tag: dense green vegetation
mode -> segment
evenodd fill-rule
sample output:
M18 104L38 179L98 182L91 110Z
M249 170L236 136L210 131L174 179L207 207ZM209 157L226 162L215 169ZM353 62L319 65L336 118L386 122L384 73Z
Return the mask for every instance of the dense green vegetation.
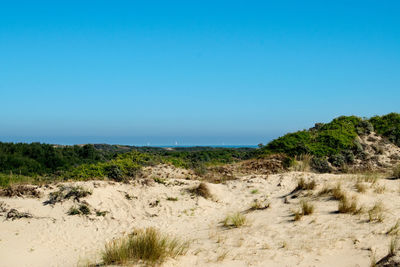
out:
M244 148L217 148L207 147L175 148L171 150L163 148L108 145L60 146L36 143L28 144L0 143L0 186L6 186L11 183L30 182L42 182L54 180L64 180L68 179L83 180L107 177L116 181L120 181L137 176L142 167L162 163L169 163L179 167L192 168L200 172L208 165L229 163L247 158L254 149Z
M313 167L321 172L325 172L330 170L327 160L335 167L341 167L346 163L351 164L354 160L355 156L363 153L363 149L361 145L357 140L357 135L367 134L373 130L373 125L367 120L354 116L341 116L326 124L318 123L314 127L310 129L287 134L279 138L274 140L260 150L260 154L283 153L293 157L308 154L314 156L312 163Z
M5 186L17 182L34 181L39 182L55 180L75 179L82 180L107 177L119 181L136 176L142 167L162 163L169 163L178 167L194 169L198 174L203 174L207 166L230 163L252 158L278 153L283 153L291 157L306 155L313 156L312 163L314 169L325 172L330 170L330 166L341 167L345 164L351 164L355 157L364 155L363 148L357 140L357 136L375 131L400 147L400 113L391 113L383 116L376 116L369 119L364 119L354 116L343 116L336 118L329 123L318 123L311 129L287 134L272 141L260 149L244 148L185 147L169 149L157 147L140 147L99 144L95 145L71 146L63 146L35 143L28 144L22 143L0 143L0 186Z
M387 138L398 146L400 146L400 114L396 113L392 113L382 116L377 116L373 117L369 120L372 124L376 132L381 135Z
M313 128L310 129L287 134L271 142L265 147L263 148L264 152L275 152L285 153L291 156L306 154L311 154L317 156L328 156L343 153L343 151L353 151L357 149L356 137L359 134L368 132L372 130L371 126L368 122L360 118L353 116L347 117L343 116L335 119L331 122L326 124L318 124Z
M106 160L112 158L113 153L107 153L103 151L95 149L93 145L73 146L56 146L48 144L33 143L29 144L21 143L0 143L0 172L5 173L11 173L23 175L41 175L51 173L55 173L59 171L66 171L78 165L86 163L94 163Z

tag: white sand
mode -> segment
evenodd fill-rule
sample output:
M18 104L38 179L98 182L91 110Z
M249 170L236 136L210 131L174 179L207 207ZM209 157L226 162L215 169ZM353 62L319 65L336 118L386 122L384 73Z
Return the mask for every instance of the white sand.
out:
M378 183L386 187L385 193L379 194L374 192L374 187L369 188L365 194L356 193L354 188L355 178L350 175L317 174L292 172L265 176L246 176L234 181L229 181L225 184L209 184L210 189L216 200L207 200L201 197L192 196L185 190L200 182L181 179L169 179L167 185L159 184L148 186L138 184L121 184L102 181L80 182L73 183L94 191L92 195L83 199L94 209L110 212L104 217L90 216L69 216L65 214L74 203L70 200L53 205L43 205L49 193L58 189L42 189L43 195L42 199L22 198L0 198L10 208L30 212L36 218L13 220L6 220L4 212L0 218L0 266L31 266L77 266L101 261L100 253L107 241L130 232L134 229L152 226L166 232L191 241L191 245L187 255L166 262L164 266L369 266L373 250L378 260L386 255L391 237L385 234L400 216L400 198L399 189L400 181L381 179ZM294 189L300 177L316 179L317 185L314 195L326 184L334 184L340 179L345 189L358 197L361 204L368 208L372 206L376 201L381 200L386 208L385 218L382 223L367 222L368 217L366 213L359 215L336 214L338 202L324 197L309 197L315 206L315 213L304 217L299 221L293 222L292 210L298 210L300 198L292 199L288 197L289 203L285 203L284 197ZM246 214L250 224L236 229L224 229L220 223L228 213L247 210L254 199L266 196L272 205L268 209L250 212ZM166 197L177 197L179 201L167 201ZM150 203L160 200L159 206L151 207ZM259 193L251 194L252 189L258 189ZM126 192L132 197L131 201L125 197Z

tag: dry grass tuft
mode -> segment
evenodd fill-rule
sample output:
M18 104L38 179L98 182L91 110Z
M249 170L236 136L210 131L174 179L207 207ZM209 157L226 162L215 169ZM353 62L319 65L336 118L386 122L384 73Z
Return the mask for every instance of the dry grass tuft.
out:
M202 182L199 185L193 188L189 189L189 192L196 195L200 196L206 199L212 198L212 194L211 194L209 189L206 183Z
M381 194L385 192L386 191L386 187L383 185L378 185L377 183L374 187L374 192L378 194Z
M270 203L266 201L261 201L257 199L255 199L252 204L250 208L250 210L254 210L252 211L258 210L262 210L266 209L270 207Z
M176 238L173 238L167 235L162 234L157 230L153 228L149 228L137 231L128 236L113 241L107 244L102 256L103 264L108 265L132 263L142 261L148 264L161 264L168 258L175 258L180 255L184 255L187 251L189 244L188 242L183 242Z
M305 154L298 157L297 156L293 163L293 164L290 169L293 171L297 171L306 172L311 170L311 163L313 156L309 154Z
M338 207L338 211L339 213L343 213L354 214L352 215L358 214L362 212L362 209L359 205L356 197L348 197L345 193L342 198L339 200Z
M356 177L357 181L362 182L367 182L373 184L375 184L380 178L380 174L375 172L367 172L356 175Z
M400 232L400 220L397 220L395 224L385 233L388 235L398 235Z
M309 202L305 200L302 200L300 204L300 210L294 212L294 220L296 221L300 220L303 216L305 216L313 214L314 210L314 205Z
M398 247L398 241L397 237L393 237L390 242L389 245L388 254L389 258L390 256L394 256L396 251Z
M385 209L382 203L383 202L376 202L372 208L368 210L369 221L372 222L374 221L379 222L383 222L384 218L384 214L383 214Z
M244 215L239 212L238 212L231 214L226 216L226 217L223 221L223 226L230 228L237 228L242 226L246 224L247 223L247 219Z
M357 182L355 185L356 191L360 193L365 193L367 189L367 186L362 182Z
M294 190L295 193L295 191L306 190L313 190L316 186L316 182L313 180L312 180L309 182L307 182L304 178L300 178L298 182L297 186Z

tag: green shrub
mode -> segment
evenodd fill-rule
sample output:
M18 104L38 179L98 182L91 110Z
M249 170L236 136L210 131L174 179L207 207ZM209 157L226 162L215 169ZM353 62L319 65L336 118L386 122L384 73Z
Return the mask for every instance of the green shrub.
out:
M316 127L310 129L287 134L272 141L261 149L265 154L272 153L285 153L290 156L299 156L303 154L309 154L314 156L311 162L312 167L319 172L328 172L332 170L326 160L328 157L332 165L337 167L341 167L354 161L354 155L362 152L363 148L356 139L359 134L365 134L370 132L374 129L371 123L356 116L344 116L333 119L330 123L322 124L316 124Z
M400 146L400 114L398 113L392 113L382 116L378 116L372 117L369 121L373 126L376 132L381 135L387 138L392 142L398 146Z
M327 160L323 158L318 157L314 157L311 162L311 165L313 169L321 173L328 173L332 171L332 169L329 164Z
M89 215L91 213L90 210L89 206L86 204L81 204L77 207L71 207L67 213L69 215Z

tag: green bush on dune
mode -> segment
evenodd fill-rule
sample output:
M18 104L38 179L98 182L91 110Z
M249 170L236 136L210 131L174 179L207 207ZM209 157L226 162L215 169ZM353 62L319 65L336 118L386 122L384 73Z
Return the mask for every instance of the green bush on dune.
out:
M388 140L392 142L398 146L400 146L400 114L396 113L392 113L382 116L375 116L373 117L369 120L378 134L388 138Z
M340 167L353 162L356 155L363 159L364 154L362 145L357 140L357 136L368 134L373 131L389 140L400 147L400 114L396 113L391 113L383 116L376 116L369 119L364 119L354 116L343 116L336 118L329 123L317 123L313 128L292 133L287 134L274 140L262 148L258 153L260 155L275 153L284 153L290 156L294 157L307 154L313 156L312 164L314 168L322 172L327 172L331 170L328 162L333 166Z
M347 117L343 116L335 119L331 122L323 125L319 124L318 127L287 134L274 140L263 148L264 152L269 153L284 153L290 156L309 154L319 157L340 154L344 151L351 151L357 149L356 138L359 132L366 132L365 126L362 119L354 116Z

